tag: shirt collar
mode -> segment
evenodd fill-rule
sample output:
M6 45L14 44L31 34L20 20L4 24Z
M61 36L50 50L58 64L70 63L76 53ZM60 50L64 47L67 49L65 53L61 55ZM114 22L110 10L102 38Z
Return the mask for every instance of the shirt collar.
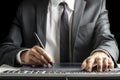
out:
M67 3L69 8L72 10L74 10L74 8L75 0L50 0L51 4L55 6L57 6L62 2L66 2Z

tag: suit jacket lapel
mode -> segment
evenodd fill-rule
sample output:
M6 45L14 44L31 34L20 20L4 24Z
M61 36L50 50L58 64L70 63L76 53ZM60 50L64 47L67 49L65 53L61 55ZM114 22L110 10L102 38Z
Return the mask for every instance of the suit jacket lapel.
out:
M37 8L36 12L37 10L36 14L37 13L36 17L37 23L36 22L37 27L37 31L35 31L39 34L38 35L40 38L44 46L45 46L46 38L46 21L47 15L47 11L49 0L39 0L37 4Z
M78 34L78 29L79 29L82 17L86 3L86 1L84 0L76 0L75 5L75 9L73 14L73 18L72 29L71 42L71 50L73 51L71 51L73 54L74 45L76 38L77 32Z

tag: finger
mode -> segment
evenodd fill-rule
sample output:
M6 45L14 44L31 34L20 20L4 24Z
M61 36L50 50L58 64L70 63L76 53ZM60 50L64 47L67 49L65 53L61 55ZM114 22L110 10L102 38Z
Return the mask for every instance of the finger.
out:
M85 70L86 68L86 60L84 60L81 66L81 70Z
M34 56L44 64L48 65L48 63L41 54L40 54L34 49L32 49L32 52L35 54L31 54Z
M33 65L43 65L43 63L35 57L33 56L31 56L30 60L31 58L31 62L29 62ZM33 62L33 63L32 64L32 62Z
M103 71L107 71L108 69L108 58L104 58L103 61Z
M96 58L97 66L97 71L102 72L102 62L103 62L101 57L97 57L99 58Z
M108 60L109 67L109 71L111 71L114 67L114 63L110 57Z
M45 51L46 50L44 50L40 47L39 46L35 46L35 49L47 60L45 61L51 62L52 60L51 59Z
M92 59L91 57L87 59L87 62L86 71L91 72L92 70L93 65L95 61L93 57Z
M48 65L48 63L44 58L42 55L37 56L37 55L34 56L38 59L44 64Z

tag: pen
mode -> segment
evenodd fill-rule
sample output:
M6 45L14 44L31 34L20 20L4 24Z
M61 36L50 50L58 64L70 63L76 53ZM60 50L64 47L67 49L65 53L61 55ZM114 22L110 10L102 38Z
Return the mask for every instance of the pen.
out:
M44 49L45 48L41 40L37 34L38 33L34 32L35 38L40 46L41 47ZM49 62L49 64L53 66L53 62Z
M35 38L40 46L41 47L44 49L45 48L42 42L37 34L37 33L34 32Z

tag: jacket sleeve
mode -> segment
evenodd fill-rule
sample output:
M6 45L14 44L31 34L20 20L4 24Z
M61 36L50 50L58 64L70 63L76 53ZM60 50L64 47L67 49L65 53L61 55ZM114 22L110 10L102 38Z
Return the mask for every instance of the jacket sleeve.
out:
M111 34L110 30L110 26L108 16L108 11L106 9L106 0L101 0L102 5L101 6L101 11L98 19L96 23L95 33L94 44L94 50L103 50L108 52L113 59L115 63L116 62L117 62L119 54L118 47L115 39L113 34Z
M5 64L7 64L13 66L20 66L20 65L17 61L16 56L19 51L23 49L23 48L20 47L22 43L22 39L21 28L22 23L20 17L21 19L20 15L21 17L21 12L20 7L17 12L17 14L15 20L14 20L12 25L11 26L10 31L9 29L9 34L8 35L4 41L4 43L0 44L0 65Z

